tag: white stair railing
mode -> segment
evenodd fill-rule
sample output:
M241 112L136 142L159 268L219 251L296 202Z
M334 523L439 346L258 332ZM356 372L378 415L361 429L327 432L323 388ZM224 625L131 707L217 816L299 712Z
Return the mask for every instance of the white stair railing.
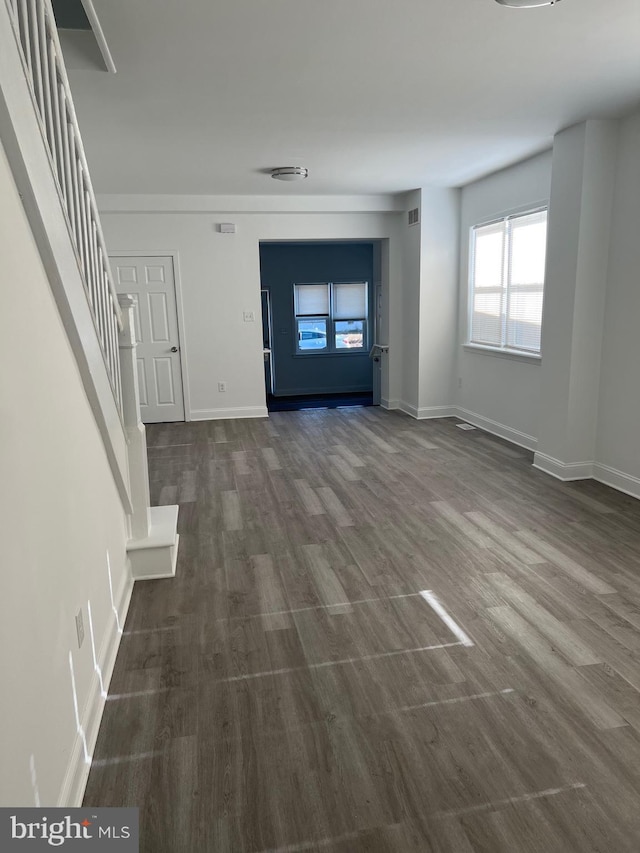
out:
M122 414L122 391L119 358L118 333L123 324L117 296L111 277L108 259L97 207L85 156L50 0L6 0L22 57L26 77L30 85L33 102L56 181L62 207L65 212L70 236L75 249L87 296L118 410Z

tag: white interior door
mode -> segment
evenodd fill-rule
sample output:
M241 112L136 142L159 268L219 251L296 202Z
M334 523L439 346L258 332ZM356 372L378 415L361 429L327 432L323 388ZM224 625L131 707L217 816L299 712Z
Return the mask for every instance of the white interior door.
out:
M118 256L110 258L117 293L132 295L136 301L134 309L137 350L141 418L144 423L184 421L184 408L173 262L171 257L126 257Z

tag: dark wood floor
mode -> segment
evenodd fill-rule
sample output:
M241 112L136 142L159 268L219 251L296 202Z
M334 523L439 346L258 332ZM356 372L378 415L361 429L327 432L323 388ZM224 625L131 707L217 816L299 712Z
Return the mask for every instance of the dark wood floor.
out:
M374 408L276 413L270 419L155 426L147 430L153 502L180 504L180 547L177 578L136 584L86 792L86 805L139 805L144 853L256 853L262 851L509 853L637 853L640 849L640 503L592 482L565 485L531 468L531 454L478 431L461 432L453 419L422 422Z

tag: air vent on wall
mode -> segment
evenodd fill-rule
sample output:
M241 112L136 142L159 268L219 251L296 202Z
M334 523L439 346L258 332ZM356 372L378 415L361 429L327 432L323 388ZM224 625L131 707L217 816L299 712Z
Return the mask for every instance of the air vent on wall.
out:
M419 223L419 207L408 211L408 225L410 226L415 225Z

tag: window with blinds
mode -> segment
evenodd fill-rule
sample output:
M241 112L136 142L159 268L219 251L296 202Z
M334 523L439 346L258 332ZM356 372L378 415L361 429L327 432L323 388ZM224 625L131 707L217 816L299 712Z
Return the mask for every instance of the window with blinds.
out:
M294 285L294 291L295 313L297 317L316 316L329 316L329 307L330 303L329 294L329 284L298 284Z
M369 288L367 282L329 282L325 283L294 284L294 306L296 337L296 352L312 354L362 352L367 345Z
M545 208L503 218L494 222L474 227L471 234L470 293L470 317L469 342L498 349L540 353L547 228L547 209Z

